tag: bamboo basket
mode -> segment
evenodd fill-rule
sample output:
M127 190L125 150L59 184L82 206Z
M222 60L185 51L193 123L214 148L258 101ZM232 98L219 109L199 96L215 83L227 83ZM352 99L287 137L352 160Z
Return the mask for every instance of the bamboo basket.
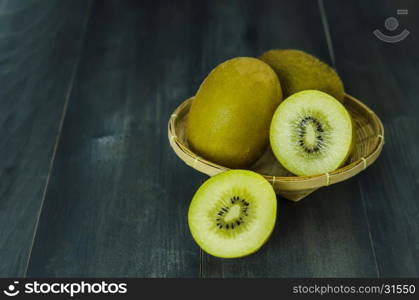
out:
M299 201L317 189L326 186L340 182L352 177L364 170L376 160L381 152L384 142L384 129L382 123L375 113L360 101L346 93L343 103L353 118L356 132L356 141L354 149L346 164L340 168L332 172L323 174L308 176L296 176L290 173L281 166L273 154L269 147L260 159L248 168L263 175L272 185L276 193L292 201ZM194 98L188 99L178 106L171 116L168 125L168 133L170 144L176 154L188 165L197 170L210 176L229 170L228 168L209 161L197 155L189 148L185 133L186 122L190 106Z

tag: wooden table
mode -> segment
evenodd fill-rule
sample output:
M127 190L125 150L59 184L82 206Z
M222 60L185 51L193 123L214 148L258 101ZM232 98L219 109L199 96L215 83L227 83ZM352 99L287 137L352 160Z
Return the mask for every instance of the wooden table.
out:
M53 277L72 276L139 277L417 277L419 273L419 83L418 1L365 0L341 1L326 0L260 1L86 1L0 0L0 276ZM245 258L228 260L211 257L200 250L188 232L187 209L193 194L206 177L185 165L171 150L167 138L167 122L171 113L180 102L194 94L203 78L219 63L236 56L257 56L271 48L298 48L314 54L337 68L345 83L347 92L364 101L382 118L386 132L386 145L378 161L359 176L316 192L297 204L279 198L278 224L270 240L258 253ZM390 35L383 23L390 16L398 17L400 24L394 35L406 28L412 32L405 40L391 45L379 40L372 33L375 28ZM396 9L409 8L409 15L396 15Z

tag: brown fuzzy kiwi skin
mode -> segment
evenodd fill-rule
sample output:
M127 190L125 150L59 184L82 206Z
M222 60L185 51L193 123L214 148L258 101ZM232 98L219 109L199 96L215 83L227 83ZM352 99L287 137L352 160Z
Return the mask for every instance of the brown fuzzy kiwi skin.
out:
M329 94L342 102L344 98L344 87L342 81L334 69L317 58L300 50L290 49L281 49L279 50L270 50L262 54L259 58L272 67L277 74L282 86L284 97L285 98L295 93L305 90L319 90Z
M186 126L186 135L190 148L200 156L208 160L230 168L246 168L263 154L269 144L269 128L273 113L282 100L282 92L280 83L276 74L269 65L258 59L247 57L237 57L224 62L213 69L200 86L190 108Z

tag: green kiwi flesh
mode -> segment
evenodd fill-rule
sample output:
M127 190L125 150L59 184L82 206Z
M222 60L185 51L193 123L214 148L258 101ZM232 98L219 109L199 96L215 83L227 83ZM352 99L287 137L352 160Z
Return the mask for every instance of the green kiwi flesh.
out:
M307 90L292 95L282 102L276 111L272 120L270 131L270 139L272 150L281 164L292 173L301 176L327 173L335 170L347 160L353 146L353 128L351 116L342 104L337 100L324 92L313 90Z
M248 255L256 251L264 244L271 234L275 224L276 218L277 202L275 193L269 182L262 176L254 172L246 170L232 170L217 175L207 180L198 190L194 196L190 205L188 215L188 222L193 238L204 251L214 256L226 258L234 258Z

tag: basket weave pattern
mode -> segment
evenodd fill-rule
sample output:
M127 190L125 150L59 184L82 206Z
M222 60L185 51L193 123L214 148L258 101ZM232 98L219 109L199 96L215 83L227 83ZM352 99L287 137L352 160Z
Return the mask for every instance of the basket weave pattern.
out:
M352 153L345 165L338 169L332 172L323 174L308 176L294 176L282 167L277 161L269 147L261 158L248 168L263 175L272 185L275 189L276 193L292 201L298 201L305 197L320 187L331 185L345 180L355 175L364 170L376 160L381 152L384 142L384 129L382 123L375 113L360 101L349 95L345 95L344 105L351 115L354 122L356 134L356 142ZM187 116L194 97L192 97L181 104L173 113L170 118L168 126L168 133L170 144L177 155L188 165L197 170L210 176L212 176L230 169L200 157L189 148L185 133Z

